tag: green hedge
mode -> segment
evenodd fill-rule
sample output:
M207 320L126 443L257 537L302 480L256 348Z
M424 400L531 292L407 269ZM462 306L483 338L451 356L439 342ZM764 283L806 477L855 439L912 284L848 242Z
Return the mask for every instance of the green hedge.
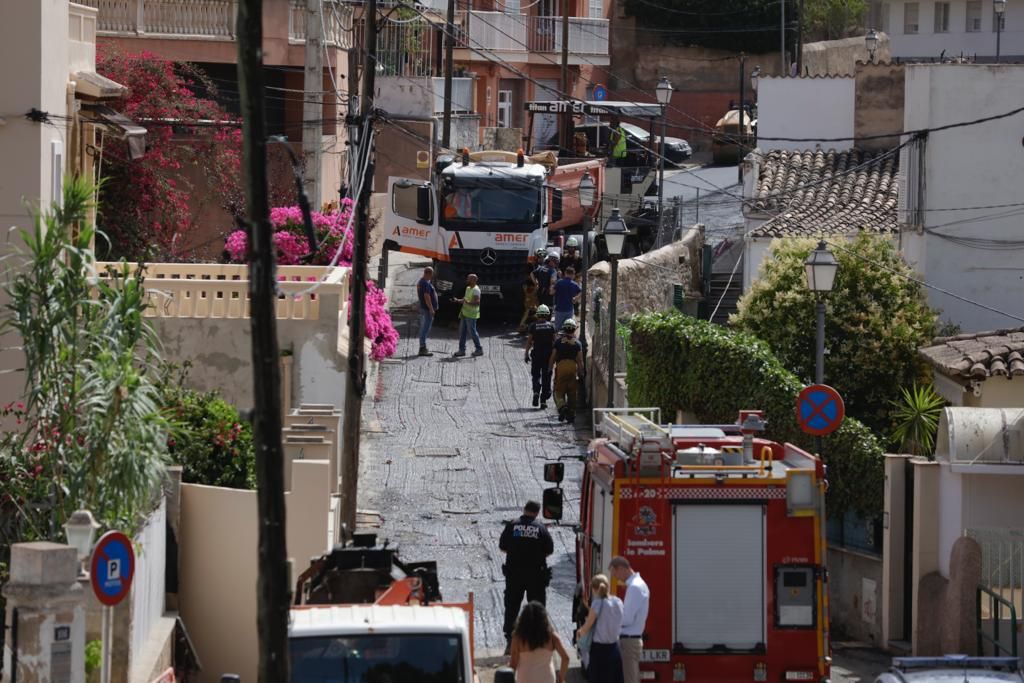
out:
M809 450L813 449L813 439L800 431L795 418L795 398L803 386L794 374L785 369L764 343L753 337L672 311L637 315L630 320L631 350L628 361L628 393L631 406L659 406L665 415L673 417L678 409L692 412L704 423L730 423L736 420L740 409L764 409L768 422L767 437L780 442L789 442ZM828 504L832 515L848 510L870 518L881 513L884 481L882 444L869 429L855 419L847 418L839 430L825 438L823 447L829 482Z

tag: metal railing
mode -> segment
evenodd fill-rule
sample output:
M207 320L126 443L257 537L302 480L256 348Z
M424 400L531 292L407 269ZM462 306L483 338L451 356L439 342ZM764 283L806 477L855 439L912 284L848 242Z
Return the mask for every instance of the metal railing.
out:
M468 11L463 14L463 33L456 44L463 48L482 49L504 52L527 52L527 17L500 12Z
M978 586L976 593L977 623L977 650L979 656L984 656L986 642L993 647L993 656L1010 656L1016 658L1018 650L1017 643L1017 636L1018 626L1015 605L1000 595L983 586ZM1000 635L1001 631L1000 625L1004 618L1004 613L1008 619L1008 629L1004 632L1008 637L1010 643L1005 645ZM986 606L992 623L991 634L984 627L983 606ZM987 597L987 603L983 600Z
M571 54L600 55L608 55L609 21L605 19L596 19L577 17L569 17L569 49ZM562 49L562 18L553 16L531 16L525 18L528 22L529 47L531 51L560 53Z
M343 4L338 0L324 0L323 6L324 38L324 44L341 48L350 48L353 44L353 10L351 6ZM289 41L295 43L304 43L306 36L306 26L307 10L305 0L291 0L289 15Z
M97 29L100 34L129 35L184 36L215 39L232 40L235 34L235 20L237 4L236 0L78 0L80 4L98 9Z
M436 66L439 61L435 58L436 28L425 21L416 21L409 23L386 23L377 27L377 63L379 67L378 73L382 76L420 77L436 76L438 72ZM358 20L355 25L354 39L356 45L365 45L365 20Z

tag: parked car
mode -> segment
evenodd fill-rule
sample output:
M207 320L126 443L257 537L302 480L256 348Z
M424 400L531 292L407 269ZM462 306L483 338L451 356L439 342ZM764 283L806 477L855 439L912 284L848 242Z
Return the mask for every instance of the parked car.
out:
M654 136L653 148L650 143L651 135L639 126L629 123L621 123L627 134L627 166L643 166L656 165L660 136ZM587 138L587 149L594 154L604 156L607 152L611 129L607 122L578 124L574 127L575 133L584 133ZM680 165L692 156L692 149L686 140L666 135L665 155L667 162L674 165ZM552 149L558 149L558 138L557 133L548 140L546 147Z
M1019 660L1014 657L971 657L963 655L947 655L943 657L895 657L890 671L881 674L875 679L875 683L1024 683Z

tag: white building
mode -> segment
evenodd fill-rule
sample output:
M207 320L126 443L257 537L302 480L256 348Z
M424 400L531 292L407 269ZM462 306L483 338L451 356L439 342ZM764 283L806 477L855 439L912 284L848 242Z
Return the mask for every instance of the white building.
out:
M904 147L900 164L901 186L900 218L901 250L906 259L930 285L993 308L1024 317L1024 240L1021 225L1024 166L1024 113L979 124L931 132L927 138ZM986 65L922 64L906 66L904 130L929 129L1009 112L1021 106L1024 89L1024 65ZM942 319L959 325L966 332L1019 325L1020 321L930 288L928 292L929 302L939 310Z
M762 77L758 79L758 147L763 151L791 149L795 143L770 138L823 138L821 142L800 142L800 146L805 149L819 148L843 150L852 147L853 139L836 142L835 138L852 138L855 134L855 79L852 75L817 77Z
M872 0L868 20L868 25L889 34L892 58L907 59L937 59L944 51L945 57L976 56L979 61L992 61L996 53L996 21L992 0L952 0L944 1L922 0ZM1001 45L1000 52L1005 61L1020 60L1024 53L1024 0L1007 0L1000 39Z

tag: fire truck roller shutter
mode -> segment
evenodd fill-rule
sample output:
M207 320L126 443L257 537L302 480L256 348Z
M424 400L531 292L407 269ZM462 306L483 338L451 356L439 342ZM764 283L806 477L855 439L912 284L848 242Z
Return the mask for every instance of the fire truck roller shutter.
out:
M717 647L747 651L766 644L766 601L765 514L763 504L679 504L673 508L674 596L674 642L688 649L702 650Z

